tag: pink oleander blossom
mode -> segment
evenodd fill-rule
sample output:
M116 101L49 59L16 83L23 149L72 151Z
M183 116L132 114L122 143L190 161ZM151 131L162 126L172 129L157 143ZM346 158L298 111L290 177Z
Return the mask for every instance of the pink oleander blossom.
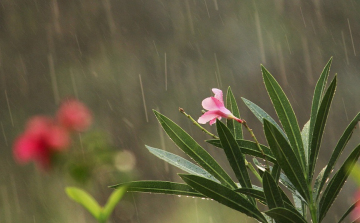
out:
M218 118L220 120L222 117L228 119L233 119L240 123L244 121L236 117L226 108L225 109L223 98L223 93L220 89L214 88L212 90L215 95L213 96L215 97L209 97L205 99L202 101L202 105L204 109L209 110L203 114L197 121L201 124L205 124L210 121L210 125L214 124Z
M80 102L75 99L68 99L63 102L60 107L57 114L57 119L59 123L67 129L73 131L83 131L87 129L90 125L92 121L92 115L90 111L84 104Z
M23 134L18 137L14 144L13 152L16 161L22 164L24 164L32 160L38 163L39 166L43 169L49 169L51 165L51 157L54 153L54 152L63 150L67 148L69 144L70 140L68 132L61 126L57 125L51 118L43 116L35 116L28 121L26 128Z

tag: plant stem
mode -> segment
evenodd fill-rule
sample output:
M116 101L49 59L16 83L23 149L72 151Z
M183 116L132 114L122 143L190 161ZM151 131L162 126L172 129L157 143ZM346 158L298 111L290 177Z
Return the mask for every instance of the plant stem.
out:
M254 174L261 183L262 183L262 177L260 175L253 166L252 164L245 159L243 160L245 160L245 164L250 171L254 173Z
M193 122L193 124L200 128L201 130L215 139L219 139L220 138L215 135L211 133L201 126L200 125L200 124L196 122L198 121L196 121L189 115L185 112L183 108L179 108L180 113L184 114L187 117Z
M313 196L312 190L311 190L309 185L310 196L310 200L308 201L310 214L311 214L312 223L318 223L317 209L316 205L316 201L314 201Z
M250 126L248 126L246 121L244 120L242 120L241 124L245 125L244 126L248 131L254 140L259 150L262 154L265 161L267 170L270 171L269 165L266 157L265 154L262 149L260 145L251 128L248 127Z

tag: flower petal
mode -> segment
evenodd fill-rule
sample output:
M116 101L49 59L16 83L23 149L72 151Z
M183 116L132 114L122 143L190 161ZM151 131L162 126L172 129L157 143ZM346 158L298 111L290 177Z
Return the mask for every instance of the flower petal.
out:
M205 124L210 121L219 117L217 109L216 111L209 111L205 113L198 119L198 123L203 124Z
M210 123L210 126L214 124L218 118L220 121L221 117L222 116L218 116L218 117L211 120L210 119L209 125Z
M222 104L224 104L223 99L223 93L220 89L214 88L213 87L212 91L215 95L214 97L219 100Z
M207 97L209 98L205 98L202 102L202 105L204 109L211 111L213 110L217 110L219 109L217 105L213 99L212 98L214 97Z

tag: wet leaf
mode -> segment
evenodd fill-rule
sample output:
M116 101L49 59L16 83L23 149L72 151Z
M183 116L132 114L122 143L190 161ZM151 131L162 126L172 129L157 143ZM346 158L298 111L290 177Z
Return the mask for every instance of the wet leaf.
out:
M192 188L185 184L171 182L165 181L132 181L134 182L123 183L111 186L109 187L112 188L116 188L114 189L121 187L126 186L127 193L128 192L138 192L151 193L162 194L177 195L181 195L195 197L204 197L203 195L192 189Z
M212 199L226 206L236 210L260 221L261 222L267 222L265 218L257 208L245 198L241 195L234 191L222 185L204 178L198 176L192 175L179 174L180 177L190 186L199 192Z
M228 87L226 98L226 105L227 109L229 109L235 117L240 118L241 118L240 115L239 109L232 91L230 87ZM236 139L241 139L243 138L242 125L236 121L232 119L227 119L226 122L227 126Z
M165 116L154 110L154 113L162 127L168 135L178 147L194 160L202 167L217 179L223 184L234 189L237 187L236 185L225 171L221 167L209 153L204 149L187 133L179 126L171 120Z
M303 144L302 140L299 126L295 114L289 101L282 89L278 83L274 78L265 68L266 67L261 66L263 75L264 82L268 93L272 102L279 119L290 142L291 148L299 161L301 169L304 171L306 170L305 165L305 157ZM278 130L280 134L282 133ZM283 137L285 140L287 139Z

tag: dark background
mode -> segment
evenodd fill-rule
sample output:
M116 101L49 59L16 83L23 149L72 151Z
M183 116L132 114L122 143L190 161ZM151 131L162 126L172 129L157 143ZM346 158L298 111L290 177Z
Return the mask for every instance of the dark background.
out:
M227 170L231 171L223 154L217 149L202 142L207 137L178 112L178 107L182 107L196 119L201 115L201 101L212 94L210 88L217 87L224 91L231 86L240 108L241 115L253 129L261 142L265 143L261 125L241 101L240 97L244 97L256 103L275 118L275 113L264 87L260 69L261 63L274 75L288 96L302 127L309 118L312 95L316 81L329 58L334 57L330 78L338 73L338 86L327 125L317 167L317 173L325 165L343 130L360 109L359 97L360 3L354 0L341 1L229 0L57 0L0 0L0 121L1 125L0 144L0 222L95 222L83 208L69 200L64 193L64 186L79 185L60 170L47 173L38 170L34 165L20 166L15 163L12 156L12 143L21 132L27 119L36 114L53 115L61 99L72 95L87 104L94 114L94 122L91 131L99 131L108 138L109 147L116 152L127 151L136 161L136 166L125 173L115 174L105 165L98 165L91 181L80 186L93 194L102 205L112 191L106 186L131 180L171 180L181 182L176 173L181 170L168 166L147 151L144 144L183 155L161 130L151 110L156 109L178 123L205 147ZM112 222L254 222L250 219L211 201L150 194L126 194L113 215ZM329 213L328 223L338 219L351 203L356 186L350 179ZM348 153L359 141L359 131L357 130L344 153ZM79 149L79 143L75 143L74 150ZM79 137L74 137L74 142L79 142ZM140 81L140 76L144 94L143 98ZM207 126L214 133L216 128ZM344 160L344 155L338 165Z

